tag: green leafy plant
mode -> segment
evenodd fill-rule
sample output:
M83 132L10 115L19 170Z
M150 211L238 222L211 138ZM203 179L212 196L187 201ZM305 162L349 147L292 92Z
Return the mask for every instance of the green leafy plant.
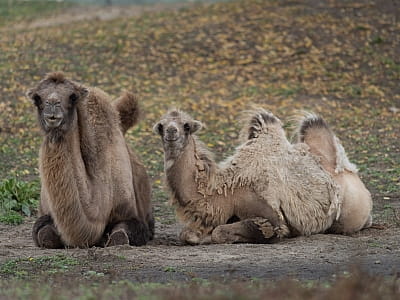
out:
M22 223L23 216L31 216L36 209L38 204L39 194L39 187L38 182L28 182L22 181L14 177L6 179L0 182L0 222L16 225Z

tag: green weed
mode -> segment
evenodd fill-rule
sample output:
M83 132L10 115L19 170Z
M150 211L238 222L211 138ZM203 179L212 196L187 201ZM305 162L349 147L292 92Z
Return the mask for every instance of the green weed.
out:
M177 272L176 268L171 266L166 266L168 267L165 267L163 271L166 272Z
M67 271L72 266L79 264L79 262L77 259L67 256L58 254L60 255L48 256L44 256L33 258L31 257L14 259L7 261L0 265L0 276L5 275L17 278L27 278L31 274L42 273L37 270L41 270L43 274L44 273L50 274L54 274Z
M11 224L20 224L23 220L23 216L27 216L30 217L35 211L38 205L39 193L39 185L37 181L29 182L22 181L14 177L6 179L0 182L0 222Z

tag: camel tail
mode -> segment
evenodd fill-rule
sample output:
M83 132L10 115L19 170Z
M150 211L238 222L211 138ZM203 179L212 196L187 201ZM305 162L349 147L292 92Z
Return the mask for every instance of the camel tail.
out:
M280 120L270 112L262 108L257 108L250 111L245 112L244 120L244 124L240 135L241 141L245 142L244 141L256 138L261 134L272 130L275 131L276 129L280 131L282 130L282 124Z
M120 97L116 99L113 103L114 106L119 113L120 119L120 123L123 134L125 134L127 130L134 126L134 125L138 123L140 115L140 111L137 98L134 94L128 92L124 92Z
M350 162L340 141L329 127L323 118L312 113L304 112L299 119L299 125L297 135L298 141L307 144L310 148L310 152L321 159L321 163L325 170L332 174L337 174L347 170L351 172L357 173L357 169L355 165Z

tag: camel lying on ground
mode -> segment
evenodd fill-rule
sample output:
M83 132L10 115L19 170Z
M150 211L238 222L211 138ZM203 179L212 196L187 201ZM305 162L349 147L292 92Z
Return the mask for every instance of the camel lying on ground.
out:
M180 235L181 240L190 244L247 242L256 243L270 242L285 237L329 232L342 233L351 233L371 225L372 200L368 191L358 177L356 169L348 160L341 144L322 118L310 114L305 116L299 126L299 142L293 145L288 141L279 119L269 112L261 109L250 112L241 134L242 143L231 157L218 165L210 152L194 134L201 128L201 123L193 119L187 114L178 110L170 110L152 129L161 136L164 152L166 181L171 193L171 201L176 207L177 216L185 225Z
M33 239L37 246L47 248L105 246L121 244L143 245L154 236L154 223L151 204L151 189L148 177L144 167L136 155L127 144L123 135L137 120L139 112L136 98L127 92L111 104L109 95L96 88L88 88L68 79L61 73L48 74L35 88L30 89L27 94L37 108L39 124L44 134L39 156L39 165L41 181L41 194L39 216L33 227Z

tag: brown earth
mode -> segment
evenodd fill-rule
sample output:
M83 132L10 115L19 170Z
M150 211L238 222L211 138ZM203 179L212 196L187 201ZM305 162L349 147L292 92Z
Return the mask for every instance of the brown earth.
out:
M400 227L390 227L383 229L367 229L353 236L331 235L320 234L309 237L301 237L284 240L279 243L259 245L251 244L189 246L180 243L176 237L180 226L157 224L156 238L145 247L117 246L106 248L52 250L35 248L31 236L32 219L19 226L0 225L0 263L12 259L26 259L46 256L63 255L78 259L80 263L61 276L76 278L90 271L103 275L101 280L119 280L128 279L134 282L158 282L187 281L196 278L225 280L234 278L242 280L256 278L276 280L285 277L293 277L303 280L331 280L338 274L351 271L354 266L373 275L395 275L400 273ZM41 269L28 269L29 275L34 277L43 273ZM1 277L8 276L3 273Z

